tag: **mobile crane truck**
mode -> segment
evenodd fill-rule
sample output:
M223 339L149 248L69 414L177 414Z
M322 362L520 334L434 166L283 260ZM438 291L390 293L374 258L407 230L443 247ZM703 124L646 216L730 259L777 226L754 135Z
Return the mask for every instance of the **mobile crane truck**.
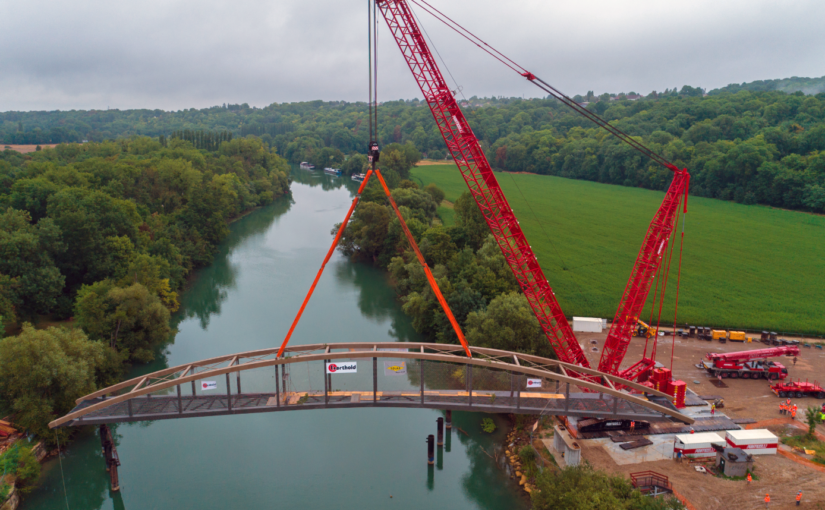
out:
M724 378L750 378L755 379L764 378L772 380L785 379L789 372L782 364L766 359L781 356L799 356L799 346L784 346L773 348L727 353L710 353L706 355L706 360L701 361L701 366L713 376L720 376Z

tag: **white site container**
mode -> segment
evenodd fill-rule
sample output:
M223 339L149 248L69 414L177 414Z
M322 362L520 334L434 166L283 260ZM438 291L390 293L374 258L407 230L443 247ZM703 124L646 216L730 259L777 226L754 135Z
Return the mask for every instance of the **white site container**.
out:
M593 332L598 333L602 332L602 319L598 318L580 317L573 317L573 332Z
M727 431L726 438L727 443L732 447L741 449L751 455L776 454L778 445L778 438L767 429L755 429L751 430L735 430Z
M704 433L684 434L675 435L674 444L674 455L681 450L683 457L689 457L693 458L702 457L715 457L716 452L712 445L714 443L724 445L726 440L714 432L708 432Z

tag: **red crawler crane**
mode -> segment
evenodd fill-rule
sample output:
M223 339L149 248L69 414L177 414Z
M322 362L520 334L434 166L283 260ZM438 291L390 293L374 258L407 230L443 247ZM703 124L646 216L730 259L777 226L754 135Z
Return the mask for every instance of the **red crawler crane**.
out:
M500 187L475 135L457 104L429 49L406 0L375 0L429 107L448 148L497 242L539 321L559 360L585 367L589 364ZM417 5L542 89L607 130L642 153L673 171L674 179L659 210L650 225L606 342L599 367L604 372L617 375L632 335L632 330L649 294L650 288L665 256L683 195L687 195L689 175L583 107L497 51L422 0L410 0ZM644 380L653 364L651 359L645 358L620 374L624 377Z

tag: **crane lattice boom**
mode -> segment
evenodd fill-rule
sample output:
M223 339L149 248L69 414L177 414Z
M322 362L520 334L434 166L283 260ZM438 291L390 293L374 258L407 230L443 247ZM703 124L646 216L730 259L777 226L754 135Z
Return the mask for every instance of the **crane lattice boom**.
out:
M378 6L428 105L447 146L487 223L559 360L585 367L589 364L564 315L558 302L533 253L478 141L457 104L431 53L408 5L405 0L379 0Z
M504 195L476 138L454 98L429 49L406 0L375 0L422 92L448 148L486 221L558 358L562 361L588 367L588 362ZM465 29L423 0L410 0L552 96L605 129L635 149L674 172L674 178L659 209L649 227L606 341L599 365L600 370L612 374L618 374L633 333L633 328L646 301L655 276L659 270L666 252L683 197L685 209L690 176L686 169L681 170L625 133L580 105L508 58ZM633 380L643 377L653 365L653 360L645 358L621 373L622 377Z

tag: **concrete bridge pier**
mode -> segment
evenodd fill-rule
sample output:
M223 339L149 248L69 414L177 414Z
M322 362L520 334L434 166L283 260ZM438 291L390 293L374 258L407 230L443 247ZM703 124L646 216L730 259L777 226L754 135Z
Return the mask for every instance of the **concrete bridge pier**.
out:
M437 420L437 447L444 447L444 419L440 416Z

